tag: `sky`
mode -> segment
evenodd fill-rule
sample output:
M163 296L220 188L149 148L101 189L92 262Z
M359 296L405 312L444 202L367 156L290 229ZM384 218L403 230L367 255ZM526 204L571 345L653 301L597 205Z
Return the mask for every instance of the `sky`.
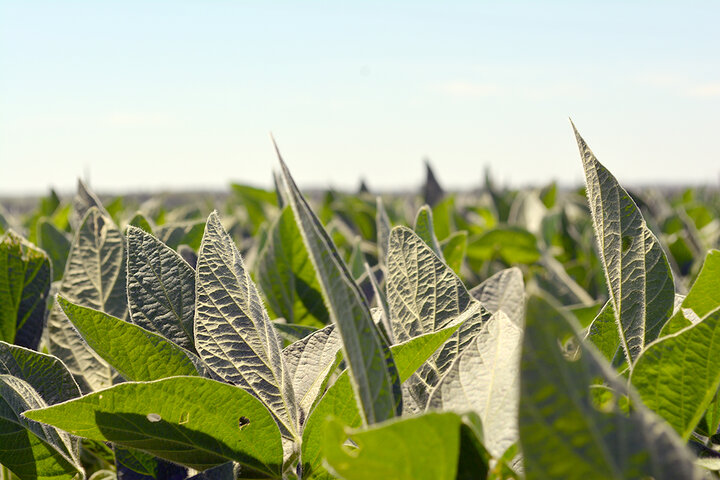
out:
M607 1L473 2L454 1L272 2L238 1L22 1L0 0L0 196L42 194L50 188L70 192L80 176L102 193L192 189L227 189L230 182L269 187L277 162L270 137L272 133L299 186L355 189L363 177L372 191L405 190L418 187L424 179L423 159L429 159L441 184L454 190L477 187L488 168L498 183L512 186L541 185L553 180L570 186L582 183L583 171L568 118L572 119L596 155L624 185L663 184L719 185L720 157L716 145L720 132L720 2Z

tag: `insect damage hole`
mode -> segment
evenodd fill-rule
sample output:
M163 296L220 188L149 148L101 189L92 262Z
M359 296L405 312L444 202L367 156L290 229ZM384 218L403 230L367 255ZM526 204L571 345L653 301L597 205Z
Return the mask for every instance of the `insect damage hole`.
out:
M247 417L243 416L241 416L238 421L238 425L240 429L241 429L250 423L250 421Z
M153 423L154 423L158 422L162 420L162 418L159 414L153 413L151 413L146 416L147 420Z

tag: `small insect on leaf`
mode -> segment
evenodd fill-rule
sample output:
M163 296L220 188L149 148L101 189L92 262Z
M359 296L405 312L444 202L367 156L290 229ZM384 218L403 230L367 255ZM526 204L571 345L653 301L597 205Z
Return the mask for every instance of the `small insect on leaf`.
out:
M162 418L159 414L153 413L151 413L147 415L148 422L149 421L155 423L160 421L163 419Z
M250 421L247 417L241 416L238 421L239 428L241 428L241 429L250 423Z

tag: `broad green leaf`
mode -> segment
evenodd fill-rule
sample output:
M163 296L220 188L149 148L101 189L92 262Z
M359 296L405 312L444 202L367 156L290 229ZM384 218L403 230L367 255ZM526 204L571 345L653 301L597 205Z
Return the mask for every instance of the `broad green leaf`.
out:
M344 357L348 365L351 382L365 423L372 424L395 416L400 407L400 386L395 365L388 346L383 340L375 325L366 302L339 255L332 241L298 189L278 152L285 188L303 238L318 276L329 310L331 319L338 329L343 342Z
M196 284L195 345L200 356L210 369L223 379L248 391L261 400L277 418L292 437L297 431L297 408L290 377L283 365L279 339L263 305L260 296L245 267L239 251L221 224L217 212L212 212L208 219L199 254Z
M322 465L321 451L322 447L324 422L330 417L338 418L346 425L359 428L362 424L360 414L357 405L353 400L353 392L346 369L327 390L315 407L308 418L303 432L302 449L303 468L305 473L313 472L312 478L332 478ZM415 337L403 343L390 347L397 366L400 381L404 382L414 374L416 370L428 360L462 324L456 323L439 331Z
M284 363L292 382L297 404L300 411L301 418L306 418L319 396L323 391L330 375L339 364L342 342L339 333L334 325L330 325L286 347L282 352Z
M455 223L455 218L454 214L456 209L455 204L455 195L448 195L432 207L434 229L436 236L439 240L445 240L452 232L456 230Z
M378 261L381 266L386 266L387 253L389 241L389 237L392 225L387 212L385 208L381 197L378 196L376 202L376 225L377 237L378 257Z
M0 240L0 311L0 340L34 349L38 345L42 331L46 307L46 303L51 281L51 267L47 254L10 229Z
M685 309L690 309L698 317L702 318L712 311L720 307L720 250L710 250L705 259L701 270L688 293L682 301L680 308L685 314Z
M40 396L46 404L51 405L78 397L81 393L77 384L63 363L57 358L22 347L0 341L0 375L11 375L27 382Z
M618 331L615 315L611 301L607 301L590 325L585 339L591 341L602 355L608 362L612 362L620 346L620 337Z
M95 207L90 207L75 236L62 281L59 288L59 293L72 303L100 310L119 318L125 318L127 305L125 286L124 240L120 231L112 222ZM49 351L65 363L69 370L76 378L84 390L95 390L111 385L113 373L109 365L89 348L56 303L52 308L48 317Z
M646 344L657 338L662 327L672 312L674 296L674 283L668 262L658 240L647 226L635 202L605 167L601 164L575 129L575 134L582 158L587 187L587 194L611 301L618 327L621 341L628 364L632 365Z
M329 417L335 418L352 427L360 427L362 423L361 414L355 401L350 379L347 370L342 373L325 393L312 411L306 422L303 432L301 448L301 455L303 467L303 478L321 479L325 480L334 478L325 468L322 463L322 453L324 438L324 426Z
M52 265L53 276L52 281L58 281L62 279L71 246L71 242L68 238L65 233L60 230L50 221L46 219L41 219L38 224L37 231L38 246L47 253Z
M495 274L484 281L469 292L472 297L479 301L488 310L493 313L503 311L516 325L521 326L524 324L524 315L525 293L522 271L516 267L511 267Z
M114 445L113 450L115 457L115 465L116 469L108 480L114 480L118 478L125 480L171 480L183 478L187 478L188 474L187 468L183 467L138 450L125 448Z
M465 256L467 245L467 232L463 231L455 232L449 236L440 243L440 247L442 252L442 256L446 262L453 270L456 274L460 275L462 266Z
M366 262L361 246L362 240L360 237L356 237L347 265L353 279L359 280L365 272L364 266Z
M607 384L619 396L629 393L606 361L596 353L592 347L582 342L572 319L548 301L538 296L531 296L528 303L521 364L520 410L519 421L521 447L523 454L526 479L603 479L650 478L660 480L700 478L693 464L692 456L675 433L659 418L639 404L628 415L611 403L600 409L594 400L590 387L599 381ZM560 341L568 338L579 347L576 351L567 352Z
M507 227L499 227L485 232L478 237L469 241L466 253L468 259L479 263L491 260L500 259L509 265L518 264L530 264L536 262L541 256L535 235L519 227L509 226Z
M180 375L198 375L197 371L189 355L192 355L160 335L92 308L76 305L59 295L56 302L81 335L89 347L127 379L133 381L147 381Z
M245 185L233 184L231 186L233 192L238 199L240 204L245 208L248 214L248 219L252 226L252 234L256 233L261 224L265 222L271 215L271 211L277 206L277 196L275 192Z
M178 254L151 235L136 227L127 227L127 247L128 251L127 270L127 284L129 311L132 322L146 329L158 333L187 350L194 351L194 342L193 327L195 308L195 271Z
M281 214L274 222L257 262L257 281L267 301L269 309L277 316L284 317L288 323L309 325L317 327L322 327L330 322L328 311L325 306L316 272L294 218L290 206L284 208Z
M490 318L483 330L456 360L432 392L428 404L428 409L460 412L475 411L482 421L485 447L496 458L501 456L506 449L518 440L518 429L517 425L519 384L519 366L522 343L522 330L501 310Z
M253 470L277 477L281 468L283 454L279 431L274 419L262 403L246 391L231 385L200 377L174 377L151 382L127 382L68 402L42 409L25 412L27 418L48 424L82 437L98 441L109 441L125 447L138 449L167 460L201 470L233 460Z
M348 480L373 480L381 478L400 480L455 480L457 471L460 443L460 429L462 422L459 415L452 413L427 413L418 417L391 420L365 429L354 429L346 427L340 422L332 420L326 424L323 448L325 459L331 470L341 478ZM349 437L357 447L347 447L343 445Z
M424 205L419 210L416 216L413 230L438 257L442 259L442 252L437 238L434 232L433 223L432 211L428 205Z
M474 413L467 413L462 416L462 423L460 429L460 447L457 470L456 480L467 480L484 479L488 478L490 458L491 456L483 444L483 425L478 415Z
M0 375L0 439L0 463L8 468L22 480L47 479L71 479L82 470L78 456L77 446L70 436L51 427L24 418L21 413L32 408L41 408L47 405L40 396L27 382L9 375Z
M150 219L148 219L142 212L137 212L128 223L128 226L132 226L138 228L143 231L151 235L153 234L153 227Z
M684 440L688 440L718 390L720 383L720 356L718 356L718 346L720 342L720 307L704 316L700 322L651 343L638 358L630 378L645 405L662 417L677 431Z

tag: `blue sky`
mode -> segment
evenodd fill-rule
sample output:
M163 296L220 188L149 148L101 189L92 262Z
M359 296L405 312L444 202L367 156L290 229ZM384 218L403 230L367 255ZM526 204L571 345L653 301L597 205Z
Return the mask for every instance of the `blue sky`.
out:
M230 181L269 186L276 162L268 134L272 132L300 186L355 188L362 176L372 189L414 189L423 179L422 158L429 157L442 184L462 189L477 185L488 166L498 181L514 185L541 184L554 179L566 184L582 182L582 168L567 117L571 117L599 158L624 184L667 183L717 184L720 177L720 156L715 145L720 129L719 2L459 2L23 1L0 1L0 195L44 192L49 186L71 191L78 176L88 177L96 190L113 192L191 188L226 188Z

